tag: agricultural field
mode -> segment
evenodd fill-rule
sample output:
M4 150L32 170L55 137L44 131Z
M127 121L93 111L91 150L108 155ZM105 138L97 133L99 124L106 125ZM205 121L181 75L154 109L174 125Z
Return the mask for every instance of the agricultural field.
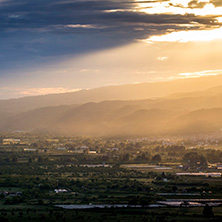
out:
M147 141L135 142L123 140L101 140L82 138L61 138L57 139L25 136L20 139L26 140L26 144L1 144L0 149L0 213L1 221L78 221L211 221L220 221L222 214L222 183L221 170L216 167L216 163L212 161L209 168L207 158L217 158L221 151L209 150L199 148L191 151L184 146L176 145L165 147L153 142ZM170 152L174 152L174 157L168 158ZM67 152L77 150L78 152Z

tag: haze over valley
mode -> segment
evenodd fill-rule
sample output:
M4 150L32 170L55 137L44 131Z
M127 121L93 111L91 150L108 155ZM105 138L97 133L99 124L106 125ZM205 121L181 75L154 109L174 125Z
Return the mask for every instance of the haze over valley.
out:
M145 222L222 222L222 31L222 0L31 0L0 0L0 222Z
M110 137L136 137L166 135L180 135L204 133L214 133L219 132L222 128L222 83L222 75L204 77L183 79L164 82L135 84L133 85L113 86L62 94L28 97L17 99L4 100L0 101L1 107L0 129L3 131L22 131L44 133L53 133L61 135L78 135Z

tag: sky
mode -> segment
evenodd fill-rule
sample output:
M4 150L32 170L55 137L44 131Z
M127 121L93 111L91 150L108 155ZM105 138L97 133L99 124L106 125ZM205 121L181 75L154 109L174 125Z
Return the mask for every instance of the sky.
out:
M0 0L0 99L17 98L25 96L67 92L113 85L130 84L144 82L166 81L172 79L222 74L221 51L222 53L222 0L182 0L82 0Z

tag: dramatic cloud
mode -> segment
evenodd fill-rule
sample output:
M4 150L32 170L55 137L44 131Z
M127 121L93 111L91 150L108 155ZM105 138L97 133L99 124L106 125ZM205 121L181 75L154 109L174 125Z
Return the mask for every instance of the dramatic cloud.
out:
M12 67L16 67L20 68L28 65L32 66L41 62L45 63L47 58L49 61L54 57L70 55L78 55L77 54L116 46L130 43L138 39L143 39L154 34L162 34L166 32L170 29L177 30L182 30L183 26L178 26L178 24L191 24L195 22L197 25L196 29L202 25L212 26L212 23L216 21L215 16L197 16L193 14L188 14L182 15L176 14L172 15L168 14L151 14L142 12L143 6L137 4L161 4L168 3L168 1L148 1L141 3L129 0L123 1L117 1L113 0L105 1L93 0L89 1L79 0L72 1L50 0L46 1L40 0L15 0L9 0L0 3L1 27L0 50L5 52L0 58L0 63L2 72Z
M222 8L219 2L210 1L208 0L198 1L182 0L184 1L176 0L170 0L168 1L155 1L157 2L149 1L143 1L138 2L138 7L140 11L151 14L161 14L165 13L172 14L179 14L183 15L187 13L189 14L202 15L221 15L221 10Z
M167 34L159 36L152 36L146 40L148 43L159 42L181 42L200 41L210 41L220 39L222 39L222 26L221 28L210 30L202 30L184 31L174 32Z
M6 0L0 2L0 17L1 21L0 50L2 52L0 56L0 88L11 82L17 83L23 80L24 88L28 88L32 78L33 88L37 77L37 73L41 73L41 78L46 78L42 83L51 83L50 88L58 88L59 82L55 83L56 79L65 79L60 76L66 75L61 71L68 67L57 67L59 63L64 63L68 60L72 60L69 71L70 79L76 79L76 83L81 80L81 87L88 87L82 83L87 82L85 75L91 72L79 70L95 70L100 69L110 74L115 75L120 79L120 72L127 73L131 70L131 65L133 60L129 62L123 61L125 57L128 58L123 52L119 61L112 62L118 57L116 51L109 63L102 59L95 66L91 64L90 60L84 60L85 64L78 64L78 59L93 53L105 52L110 49L122 48L139 42L145 45L141 40L147 39L153 42L159 42L165 38L171 37L185 32L187 37L195 33L208 30L218 30L221 25L221 17L222 1L216 0L197 1L187 0L182 1L176 0L109 0L105 1L97 0L18 0ZM149 55L150 61L149 66L151 70L146 70L146 66L140 68L142 61L151 49L147 49L143 56L138 63L138 68L133 67L135 71L148 73L152 70L156 71L157 63L159 67L161 59L157 59L162 53L153 56ZM87 76L89 82L91 77L93 82L100 82L104 85L111 81L101 81L101 76L97 78ZM73 66L78 66L78 71L72 71ZM170 59L166 61L160 64L166 65ZM35 88L48 88L40 85ZM129 50L129 55L136 53ZM92 71L91 73L99 75L98 72ZM173 41L180 41L179 37ZM117 69L114 69L115 65L119 65ZM119 81L111 78L115 83ZM131 80L135 83L135 77ZM50 73L56 73L54 76ZM75 85L74 88L80 88Z

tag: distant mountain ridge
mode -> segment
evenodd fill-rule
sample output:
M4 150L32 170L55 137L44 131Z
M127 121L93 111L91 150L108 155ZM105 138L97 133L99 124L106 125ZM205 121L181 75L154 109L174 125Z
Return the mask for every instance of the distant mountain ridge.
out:
M203 133L219 132L222 128L222 82L217 81L217 84L221 83L215 87L199 90L202 86L196 87L197 91L187 92L175 92L171 95L166 95L165 97L144 99L140 100L113 100L97 102L92 102L54 106L47 106L26 111L27 107L23 112L18 112L14 114L8 112L4 118L4 109L0 111L1 115L0 122L0 130L5 131L14 131L19 130L46 133L52 133L66 135L81 135L110 137L139 136L174 135L194 134ZM193 84L198 80L202 83L212 78L199 78L201 79L189 80L188 82ZM178 83L177 81L161 83L162 89L167 85L170 86ZM35 97L31 97L17 100L17 102L22 101L20 105L25 103L31 99L35 99ZM50 95L46 98L49 98L60 95ZM95 89L97 90L104 93L104 89ZM157 87L158 83L151 87ZM71 100L63 102L68 103L72 101ZM160 87L157 91L160 93ZM67 95L63 93L62 97ZM116 87L111 89L118 89ZM41 97L37 97L39 100Z
M200 97L184 98L174 100L169 99L122 101L105 101L98 103L88 103L81 105L71 105L51 107L45 107L37 109L11 116L0 122L0 130L19 130L60 134L65 135L74 135L107 136L146 136L153 135L176 134L183 134L207 132L219 130L222 128L222 94L205 98Z
M124 85L118 86L112 86L93 89L87 90L82 90L75 92L37 96L33 96L16 99L0 100L0 112L5 113L12 114L24 112L34 109L49 106L71 105L76 104L82 104L90 102L99 102L107 100L139 100L169 96L173 94L201 91L209 88L216 87L222 85L222 74L217 76L209 76L205 77L195 78L180 79L171 81L163 82L145 83Z
M170 131L174 133L177 131L178 133L183 134L188 134L205 133L217 131L221 131L222 129L222 108L220 107L221 108L201 109L191 112L177 118L172 121L170 121Z

